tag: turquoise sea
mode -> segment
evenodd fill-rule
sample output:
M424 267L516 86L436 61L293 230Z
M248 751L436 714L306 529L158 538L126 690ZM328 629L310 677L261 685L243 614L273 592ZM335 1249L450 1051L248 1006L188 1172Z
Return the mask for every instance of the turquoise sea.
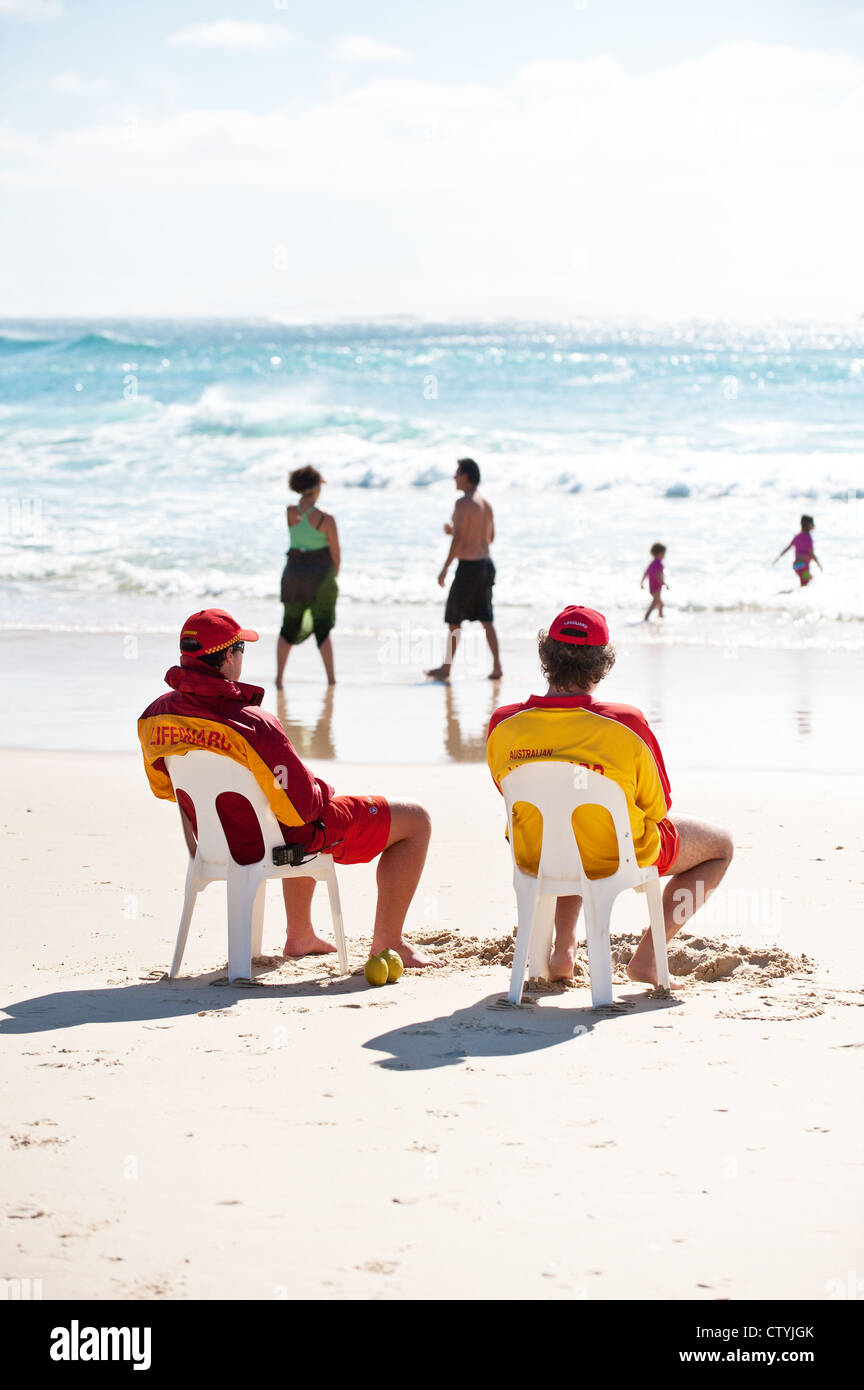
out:
M646 598L638 586L653 540L667 544L668 613L664 641L748 646L860 648L864 643L864 327L679 325L376 322L296 324L262 321L0 321L0 627L21 630L173 632L189 610L208 604L229 607L267 632L276 632L289 470L312 462L328 479L324 502L338 519L344 549L338 628L349 635L440 621L443 597L435 582L447 546L441 529L452 508L455 459L473 455L496 513L497 619L504 635L528 636L566 601L603 608L632 641L649 640L638 625ZM801 511L816 515L815 547L826 568L805 593L799 590L788 556L773 569L770 562L797 530Z

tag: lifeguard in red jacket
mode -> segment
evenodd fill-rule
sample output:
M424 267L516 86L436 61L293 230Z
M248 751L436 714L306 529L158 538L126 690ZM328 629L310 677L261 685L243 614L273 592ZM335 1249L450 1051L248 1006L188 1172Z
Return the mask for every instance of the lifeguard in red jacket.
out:
M245 642L258 640L258 633L245 629L224 610L206 609L192 615L182 627L180 664L168 670L165 679L171 690L149 705L138 721L138 732L151 789L157 797L178 802L195 833L194 806L182 791L175 793L163 758L201 748L235 760L253 773L279 822L286 844L301 844L311 851L327 850L339 864L367 863L379 856L378 897L371 950L396 949L407 968L433 964L428 956L402 939L404 920L424 866L431 830L428 812L418 804L390 802L379 796L336 796L332 787L312 775L298 756L276 717L261 708L264 689L240 682ZM315 881L304 876L282 880L287 920L286 957L334 952L335 946L314 934L310 913ZM259 822L246 801L229 801L221 817L232 855L240 864L259 861L261 854Z

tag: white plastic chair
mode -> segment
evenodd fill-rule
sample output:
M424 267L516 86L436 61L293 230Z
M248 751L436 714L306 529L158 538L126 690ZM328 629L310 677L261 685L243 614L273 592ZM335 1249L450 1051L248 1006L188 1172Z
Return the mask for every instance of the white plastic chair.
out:
M347 975L348 965L339 891L332 855L319 853L301 866L275 866L272 860L272 849L284 844L280 826L253 774L230 758L199 750L164 758L175 793L182 789L194 804L197 826L197 849L191 854L186 879L184 904L169 978L175 978L180 969L197 896L211 881L226 881L228 926L228 980L252 979L252 958L261 954L266 886L268 878L310 877L327 883L341 972ZM239 793L249 802L257 818L265 848L262 860L243 866L234 862L216 808L216 797L227 792Z
M658 981L668 989L669 978L664 919L657 867L640 868L634 852L626 798L620 786L612 779L565 761L534 761L515 768L502 779L512 852L514 843L513 808L518 801L535 806L543 818L541 855L536 878L520 870L514 857L514 886L519 917L508 1001L520 1004L527 963L531 977L548 978L557 896L582 895L593 1007L608 1005L613 1002L610 923L614 900L623 889L634 888L647 896ZM575 808L586 805L602 806L610 813L617 838L619 862L617 870L606 878L587 879L571 821Z

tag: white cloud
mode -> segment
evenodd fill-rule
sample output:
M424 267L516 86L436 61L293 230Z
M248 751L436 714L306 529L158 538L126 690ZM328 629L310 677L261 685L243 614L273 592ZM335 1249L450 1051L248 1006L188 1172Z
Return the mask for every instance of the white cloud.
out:
M368 37L355 35L344 35L333 44L329 52L331 57L340 62L355 65L386 64L400 64L413 61L412 55L397 46Z
M52 76L51 85L57 90L66 94L77 95L106 90L109 85L106 80L97 78L86 78L70 69Z
M0 155L11 158L21 158L33 160L39 160L42 154L38 139L31 135L14 131L4 127L0 127Z
M279 24L239 21L224 19L212 23L192 25L171 35L166 42L173 45L184 45L233 49L262 50L283 46L293 41L293 35Z
M557 304L562 313L591 304L639 313L862 312L864 299L859 247L862 198L858 171L864 139L864 63L851 57L748 44L730 45L655 73L635 74L610 58L581 62L531 63L503 83L450 84L384 77L306 106L263 113L238 110L182 110L174 116L59 130L49 139L8 135L5 185L19 189L110 191L115 201L145 193L163 210L199 195L211 211L196 233L228 261L235 306L267 304L267 293L287 295L290 279L272 280L271 247L287 238L301 248L305 280L320 299L362 289L370 311L471 309L479 303ZM189 293L170 257L159 266L159 293ZM212 210L253 206L244 240Z
M27 20L40 20L60 17L64 12L63 0L0 0L0 15L9 15Z

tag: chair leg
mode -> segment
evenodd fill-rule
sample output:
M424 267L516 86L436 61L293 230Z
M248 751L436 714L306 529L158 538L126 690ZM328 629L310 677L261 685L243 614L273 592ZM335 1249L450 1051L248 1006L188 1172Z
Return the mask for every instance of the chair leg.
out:
M610 924L612 901L606 894L593 887L583 894L583 909L585 913L586 935L592 1002L594 1008L611 1005L613 1001Z
M536 880L521 874L518 869L513 881L517 900L517 927L509 993L509 1003L520 1005L523 990L537 895Z
M331 860L326 876L326 880L337 947L340 970L342 975L346 975L348 971L348 962L340 895L336 873L335 866Z
M183 906L173 958L169 971L169 978L174 980L179 972L186 946L190 924L200 889L198 885L198 877L194 858L190 860L187 872Z
M538 893L531 933L528 963L528 977L548 980L550 958L553 944L554 920L557 898L551 895Z
M659 877L654 876L646 881L644 889L648 904L658 984L666 989L670 988L670 980L664 915Z
M264 921L266 898L266 880L262 880L255 894L252 921L252 960L262 955Z
M228 978L230 982L240 979L252 979L252 942L254 905L257 886L242 869L232 867L229 871L227 883L228 939Z

